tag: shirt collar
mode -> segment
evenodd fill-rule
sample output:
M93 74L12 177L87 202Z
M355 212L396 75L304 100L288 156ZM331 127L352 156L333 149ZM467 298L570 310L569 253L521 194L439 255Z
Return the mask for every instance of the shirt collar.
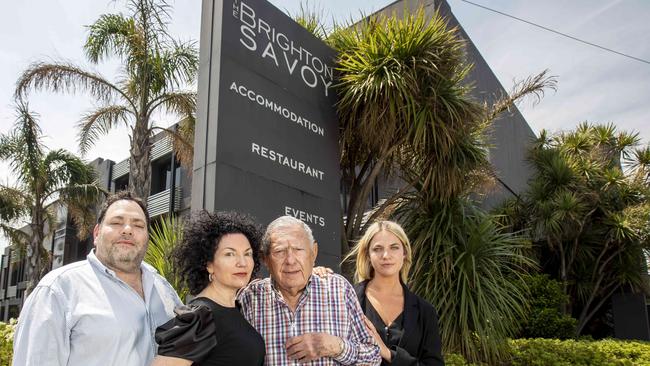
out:
M306 285L299 298L298 304L301 304L306 297L309 296L313 286L312 284L313 282L312 280L314 276L312 273L309 278ZM270 278L270 286L276 300L280 300L286 302L275 281L271 275Z

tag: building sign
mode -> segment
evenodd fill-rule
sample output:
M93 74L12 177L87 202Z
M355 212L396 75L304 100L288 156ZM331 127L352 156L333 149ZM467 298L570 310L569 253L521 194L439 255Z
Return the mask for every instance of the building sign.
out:
M338 125L334 109L333 70L334 51L268 2L261 0L203 0L198 103L192 195L192 209L204 208L210 211L233 210L250 213L264 225L282 215L292 215L309 224L319 245L319 263L336 268L340 259L340 241L341 217L339 192L340 176L338 152Z

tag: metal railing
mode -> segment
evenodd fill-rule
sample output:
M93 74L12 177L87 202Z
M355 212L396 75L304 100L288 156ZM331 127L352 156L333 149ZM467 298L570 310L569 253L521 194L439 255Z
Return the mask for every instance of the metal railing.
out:
M150 217L153 217L167 213L170 211L171 189L168 189L155 194L148 197L147 201ZM175 187L174 196L173 212L179 211L181 207L182 195L182 187Z
M159 140L153 143L150 159L152 162L172 152L172 144L170 136L164 136ZM129 166L130 168L129 158L115 164L112 169L111 180L115 180L129 173Z

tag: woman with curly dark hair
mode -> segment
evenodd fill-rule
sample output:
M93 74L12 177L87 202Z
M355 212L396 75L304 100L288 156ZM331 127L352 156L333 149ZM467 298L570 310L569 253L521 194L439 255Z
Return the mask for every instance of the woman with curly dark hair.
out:
M158 355L151 366L218 365L262 365L265 354L264 342L261 336L242 316L235 301L238 290L248 284L251 278L257 271L260 265L259 254L261 231L250 217L236 213L220 213L212 214L205 211L201 211L192 215L186 224L182 241L174 250L173 257L176 269L195 297L188 305L176 310L177 316L156 330L156 340L159 345Z

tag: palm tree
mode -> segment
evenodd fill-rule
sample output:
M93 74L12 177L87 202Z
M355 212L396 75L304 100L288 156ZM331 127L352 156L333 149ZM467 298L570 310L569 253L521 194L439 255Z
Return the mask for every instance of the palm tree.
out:
M471 86L466 79L471 67L465 58L463 41L437 12L430 18L421 10L400 18L378 16L367 19L343 29L336 29L326 40L338 51L340 144L343 181L350 191L344 241L354 241L375 218L395 213L409 234L415 252L410 282L413 289L436 306L440 313L444 349L448 352L461 352L470 360L496 361L503 357L505 340L517 331L517 318L523 315L527 305L527 291L521 280L534 265L527 250L528 243L521 235L506 233L496 222L495 218L480 212L468 197L494 177L487 156L487 129L499 114L527 95L542 96L545 89L555 87L555 80L544 72L516 84L512 92L491 105L478 103L470 96ZM380 174L397 175L405 184L390 197L368 213L368 197Z
M172 215L165 216L153 223L149 239L149 245L144 260L155 268L160 275L164 277L172 286L182 300L186 300L189 290L181 280L176 271L172 260L170 260L172 251L175 245L182 240L183 224L179 219Z
M304 2L300 1L300 10L295 14L289 14L294 20L313 35L319 39L326 41L328 34L327 28L323 22L324 12L322 8L318 8L310 5L308 1Z
M345 240L354 240L363 230L362 224L368 196L380 173L397 171L416 157L432 152L438 156L445 155L450 149L451 139L459 125L466 121L479 121L482 107L469 98L469 88L464 80L471 67L464 60L463 42L457 35L455 29L448 29L446 22L437 13L430 19L426 19L424 11L420 9L417 13L405 15L402 19L391 17L366 18L357 24L335 30L327 40L339 52L337 68L341 76L338 84L339 102L341 168L344 181L349 188L350 198L347 208ZM408 186L386 202L386 207L395 202L408 188ZM444 191L450 187L437 187Z
M613 124L597 125L583 123L574 130L549 136L544 132L531 151L530 160L536 171L528 191L513 214L518 225L530 228L533 241L546 255L544 270L558 279L570 301L562 311L578 318L577 335L583 333L590 320L598 313L614 293L622 291L643 291L648 287L643 277L643 251L650 249L648 221L650 217L650 193L646 181L647 163L644 149L635 149L639 139L637 134L618 132ZM621 165L622 160L631 167L627 176Z
M646 185L650 186L650 144L644 147L636 148L627 156L628 160L626 160L626 166L630 171L635 180L639 181Z
M54 221L56 217L54 201L58 201L66 205L76 225L80 240L87 237L94 222L94 208L103 191L95 181L94 169L77 157L64 150L54 150L47 152L41 142L41 131L37 122L37 116L30 112L26 103L20 102L16 107L17 119L14 130L9 134L0 136L0 159L8 161L11 169L17 178L17 185L13 187L0 184L0 227L12 244L26 253L29 281L27 289L28 293L47 271L47 255L42 245L45 237L55 228ZM28 220L29 230L23 231L14 228L9 224L24 218Z
M435 305L440 317L440 331L445 352L463 354L467 360L478 363L499 364L508 356L507 339L516 335L520 325L520 320L525 318L528 310L529 291L525 285L529 272L537 267L530 254L530 241L520 233L509 233L500 226L495 218L477 208L475 203L463 197L444 202L432 200L427 203L418 193L411 193L406 204L399 207L397 217L403 222L413 246L413 265L410 276L412 289Z
M113 82L98 74L67 63L34 63L22 74L17 83L16 96L23 97L32 89L74 92L78 90L89 93L101 106L84 114L78 125L79 130L78 139L82 155L86 153L100 138L114 128L123 125L129 128L130 144L130 161L129 188L139 196L145 199L149 196L151 171L150 163L151 147L150 137L155 129L152 114L161 111L178 115L182 125L194 126L197 93L179 89L195 81L198 65L198 57L194 42L179 42L171 39L167 32L167 23L169 19L169 6L165 0L128 0L129 17L119 14L104 14L90 27L84 50L89 61L96 64L111 56L116 56L122 61L121 78ZM175 147L189 147L192 143L175 131L167 130L175 139Z
M394 206L404 194L413 188L413 176L425 184L421 188L443 199L456 196L463 190L467 172L481 163L487 146L477 139L498 115L523 97L531 94L540 96L545 88L554 88L555 80L544 72L517 85L511 94L500 99L493 105L479 104L469 95L472 89L466 78L472 66L465 59L464 42L437 12L430 17L421 9L402 18L381 16L367 18L355 24L337 28L328 36L327 42L339 52L337 66L340 81L336 85L339 97L338 110L341 135L340 140L341 166L344 184L349 189L349 199L344 210L347 214L343 242L343 252L349 250L348 242L355 240L375 218L386 214L385 210ZM366 215L368 197L381 173L389 175L397 175L407 183L373 211L370 216ZM315 29L313 17L303 14L298 19ZM409 171L416 173L409 178Z

